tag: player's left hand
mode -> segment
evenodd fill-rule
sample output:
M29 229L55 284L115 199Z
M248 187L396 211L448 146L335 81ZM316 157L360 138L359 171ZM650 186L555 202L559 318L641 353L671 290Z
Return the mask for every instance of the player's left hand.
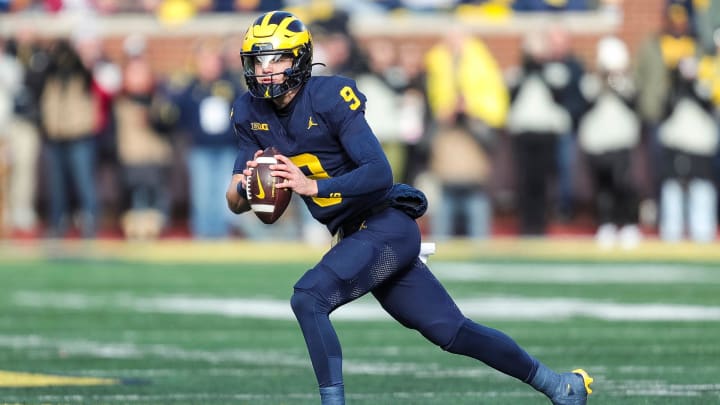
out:
M294 164L290 159L283 155L275 155L274 157L278 160L278 164L270 166L273 171L271 174L278 177L284 178L285 180L276 184L276 188L290 188L296 193L305 196L316 196L318 191L316 181L305 176L301 169Z

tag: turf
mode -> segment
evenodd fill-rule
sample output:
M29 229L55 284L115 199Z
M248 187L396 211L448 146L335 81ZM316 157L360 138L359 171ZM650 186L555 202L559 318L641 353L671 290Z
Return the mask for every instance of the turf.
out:
M316 385L302 338L287 303L295 280L313 263L309 256L281 263L258 262L255 258L226 260L174 260L100 259L92 255L35 255L18 260L0 260L0 371L117 379L118 384L23 387L23 377L14 385L0 375L0 404L319 404ZM497 255L491 258L431 259L432 267L462 307L487 298L518 300L515 308L468 308L470 313L488 314L480 322L503 330L544 363L560 371L583 366L596 378L590 404L720 404L720 270L712 260L703 262L674 258L669 264L643 258L627 261L569 258L533 258ZM537 404L550 403L530 388L475 361L445 353L415 333L379 316L353 319L338 312L335 324L343 344L348 404ZM597 314L591 311L563 315L522 302L551 304L557 298L588 308L610 305L619 313ZM365 297L347 307L374 309L377 304ZM640 305L651 315L641 317ZM256 312L242 315L253 304ZM503 316L508 311L519 316Z

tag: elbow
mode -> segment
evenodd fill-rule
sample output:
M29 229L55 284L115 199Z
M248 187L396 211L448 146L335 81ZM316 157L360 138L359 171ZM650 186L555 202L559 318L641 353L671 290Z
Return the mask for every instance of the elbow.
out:
M232 196L230 192L226 192L226 199L227 205L230 211L236 214L238 214L237 209L237 203L236 199Z
M242 199L238 200L240 201L234 201L228 200L228 209L235 214L241 214L249 210L250 210L250 208L249 204L246 200Z

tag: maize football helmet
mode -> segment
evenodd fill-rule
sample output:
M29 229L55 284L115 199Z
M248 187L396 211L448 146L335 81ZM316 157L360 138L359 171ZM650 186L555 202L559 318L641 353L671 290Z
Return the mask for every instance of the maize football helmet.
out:
M310 78L312 66L312 41L311 34L303 23L294 15L284 11L270 11L258 17L248 29L245 35L240 54L243 64L244 76L249 90L253 96L260 98L275 98L283 95L289 91L302 85ZM270 75L257 74L255 68L256 62L266 66L277 61L283 57L291 57L293 61L292 67L278 74L284 74L285 80L281 83L274 83L262 84L257 79Z

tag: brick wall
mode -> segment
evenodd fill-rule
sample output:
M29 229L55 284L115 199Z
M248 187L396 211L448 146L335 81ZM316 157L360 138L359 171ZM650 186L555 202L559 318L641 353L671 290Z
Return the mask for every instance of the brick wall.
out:
M604 33L591 32L586 34L580 29L573 29L573 48L582 59L591 66L594 59L595 46L600 37L605 34L615 34L625 40L629 47L631 54L635 52L645 38L652 33L660 29L665 0L624 0L622 8L622 23L616 30L610 30ZM502 66L508 66L516 63L520 56L521 35L511 34L507 35L480 36L487 44Z

